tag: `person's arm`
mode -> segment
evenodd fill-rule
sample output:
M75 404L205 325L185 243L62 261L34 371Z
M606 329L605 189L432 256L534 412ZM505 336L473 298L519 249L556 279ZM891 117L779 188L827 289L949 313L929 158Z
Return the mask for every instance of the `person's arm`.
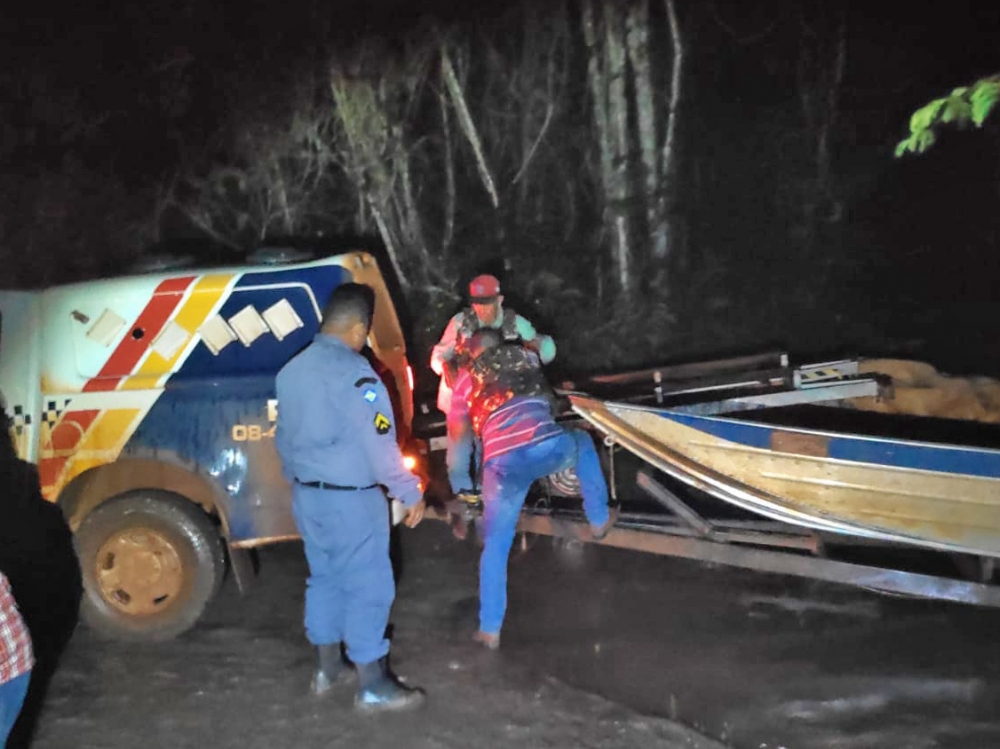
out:
M459 315L455 315L449 321L439 341L432 349L430 364L432 370L439 376L443 374L445 363L453 357L459 324L458 323Z
M371 368L359 368L360 374L344 403L346 420L361 442L374 473L375 482L384 485L391 497L398 500L412 511L407 523L411 527L419 522L423 514L423 498L417 477L404 466L402 453L397 442L392 408L389 396L384 385Z
M517 314L515 320L518 334L528 347L537 352L542 363L547 364L555 358L556 348L554 341L551 336L538 333L533 325L525 318Z
M287 415L291 411L290 403L283 412L280 405L283 399L287 404L286 381L287 373L279 373L276 384L276 394L279 404L275 432L275 446L281 460L283 477L291 484L295 478L292 466L292 457L294 453L291 430L288 425ZM285 418L282 418L282 413L286 414Z

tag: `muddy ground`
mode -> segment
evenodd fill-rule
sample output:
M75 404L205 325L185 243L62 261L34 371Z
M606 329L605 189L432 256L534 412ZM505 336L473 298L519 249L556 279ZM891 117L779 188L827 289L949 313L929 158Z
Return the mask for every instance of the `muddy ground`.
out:
M471 747L655 747L705 749L719 745L668 719L643 715L624 706L572 688L519 657L485 651L468 640L476 622L476 551L471 543L457 544L443 523L429 521L406 537L403 574L393 615L393 660L396 671L428 691L428 704L418 712L379 718L356 716L351 709L353 690L350 686L317 700L308 693L314 654L304 639L301 622L305 565L300 543L262 549L260 575L250 595L241 599L230 580L201 625L175 641L162 644L125 645L100 641L81 624L52 684L34 744L35 748L130 749L137 747L188 747L226 749L341 747L464 749Z
M300 625L305 564L298 543L261 550L261 573L250 595L241 599L230 581L201 625L180 639L163 644L129 646L102 642L81 626L54 681L34 747L116 749L150 747L456 747L733 747L759 749L829 747L1000 747L1000 670L996 642L1000 612L886 597L866 591L612 549L572 546L537 537L512 560L510 612L500 653L476 649L467 638L476 625L476 549L473 542L455 543L443 523L428 522L406 536L405 566L394 613L394 660L397 671L429 690L428 705L418 713L374 719L353 715L350 687L317 701L307 693L313 660Z

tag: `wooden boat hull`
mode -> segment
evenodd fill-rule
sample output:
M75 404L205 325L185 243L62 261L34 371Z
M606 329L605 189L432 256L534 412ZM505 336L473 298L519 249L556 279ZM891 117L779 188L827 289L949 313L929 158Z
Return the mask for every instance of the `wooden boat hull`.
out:
M608 436L664 472L737 506L774 519L823 531L1000 558L1000 450L809 430L719 417L701 416L572 396L573 410Z

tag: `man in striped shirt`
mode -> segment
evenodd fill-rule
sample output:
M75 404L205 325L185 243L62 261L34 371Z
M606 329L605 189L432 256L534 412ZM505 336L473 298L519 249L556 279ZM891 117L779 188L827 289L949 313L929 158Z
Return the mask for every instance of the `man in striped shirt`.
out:
M470 419L483 445L484 546L480 563L480 627L473 638L492 650L498 648L506 606L507 565L519 515L530 486L536 479L573 467L581 484L584 510L596 540L605 537L617 516L608 509L608 489L593 442L587 431L563 428L554 421L551 391L545 381L537 355L516 343L505 343L495 330L483 329L472 336L469 343L470 360L456 379L451 405L453 414Z
M34 662L31 639L26 626L17 608L7 578L0 571L0 749L5 746L9 734L18 716L27 691Z

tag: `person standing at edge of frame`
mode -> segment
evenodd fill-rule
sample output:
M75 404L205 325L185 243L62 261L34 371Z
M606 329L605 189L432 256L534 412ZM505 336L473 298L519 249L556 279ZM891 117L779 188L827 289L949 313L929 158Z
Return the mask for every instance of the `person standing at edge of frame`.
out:
M466 415L452 414L451 405L455 377L461 367L468 362L467 341L477 331L484 328L498 330L506 343L520 343L538 354L542 364L548 364L556 356L556 346L551 336L539 334L529 321L512 310L503 308L503 297L498 279L485 273L474 278L469 285L469 307L454 315L448 323L439 341L432 350L430 365L433 371L441 376L436 406L446 415L447 433L446 463L452 492L459 498L471 504L478 504L479 490L472 467L474 458L478 467L482 450Z
M313 680L313 693L319 695L351 679L351 671L340 655L341 642L356 668L359 684L354 706L363 713L412 708L424 700L424 691L406 685L390 670L385 632L395 592L389 549L390 529L389 508L382 485L409 510L404 523L412 528L422 520L425 506L417 478L405 469L392 422L389 394L367 360L360 353L367 339L374 315L375 295L369 286L347 282L334 290L324 310L320 330L310 345L285 365L276 377L278 412L276 442L285 475L293 485L293 516L303 540L309 569L305 601L305 626L308 639L318 648L318 667Z
M0 571L0 749L6 746L8 737L21 710L28 688L34 663L31 638L15 602L10 585L5 575Z

